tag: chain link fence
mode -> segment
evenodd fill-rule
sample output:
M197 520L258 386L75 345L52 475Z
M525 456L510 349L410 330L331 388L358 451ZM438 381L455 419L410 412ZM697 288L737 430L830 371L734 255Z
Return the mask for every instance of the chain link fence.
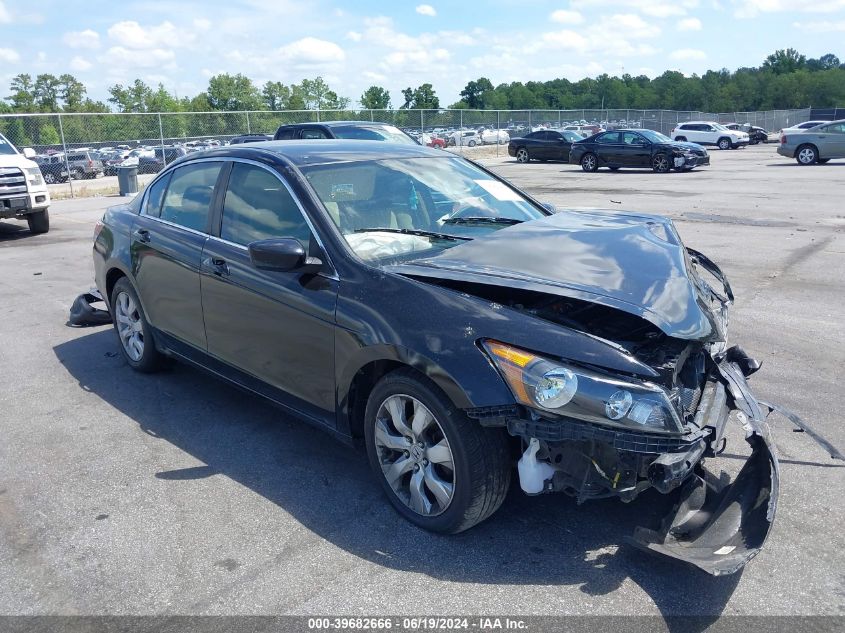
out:
M495 145L495 157L507 152L503 147L509 137L522 135L539 128L561 128L572 125L592 125L607 128L642 128L655 130L668 135L678 123L693 120L746 123L774 131L808 120L811 112L807 109L778 111L713 113L697 111L615 109L543 110L409 110L366 110L143 113L81 113L0 115L0 132L19 148L30 147L40 156L63 161L72 180L79 172L70 169L69 152L113 148L159 150L165 165L171 158L165 148L214 141L222 143L242 134L273 134L280 125L293 123L349 120L389 123L416 135L429 134L438 135L460 152L477 145ZM482 129L496 133L464 137L456 132Z

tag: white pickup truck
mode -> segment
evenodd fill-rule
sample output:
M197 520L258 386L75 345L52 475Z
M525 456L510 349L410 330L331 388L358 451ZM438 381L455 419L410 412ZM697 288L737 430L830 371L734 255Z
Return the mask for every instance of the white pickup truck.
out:
M22 154L0 133L0 219L14 218L27 220L30 231L34 233L46 233L49 229L49 219L48 208L50 204L50 195L39 166L29 158L36 155L31 148L25 148Z

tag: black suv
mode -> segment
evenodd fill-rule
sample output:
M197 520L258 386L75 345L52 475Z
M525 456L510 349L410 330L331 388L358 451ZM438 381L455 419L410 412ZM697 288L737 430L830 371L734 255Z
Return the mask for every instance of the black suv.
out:
M96 227L93 253L96 284L110 305L119 348L130 368L147 373L160 368L167 357L185 360L271 401L350 444L361 443L388 500L402 516L425 529L447 533L464 531L495 513L506 496L514 469L526 494L564 492L582 501L611 497L630 502L651 487L664 495L679 487L679 504L665 520L665 533L639 529L632 538L641 547L687 561L717 575L736 572L761 549L773 522L778 490L778 466L764 415L745 379L760 366L737 348L725 349L731 289L721 270L701 253L685 248L671 220L659 216L610 210L552 211L492 173L454 154L408 144L327 140L321 143L290 141L239 145L192 154L164 170L131 202L109 209ZM719 455L731 411L736 409L752 451L732 485L705 472L701 459Z
M274 136L274 140L325 139L345 139L385 141L413 145L420 145L415 139L395 126L383 123L375 122L347 121L333 121L334 122L288 124L280 126Z

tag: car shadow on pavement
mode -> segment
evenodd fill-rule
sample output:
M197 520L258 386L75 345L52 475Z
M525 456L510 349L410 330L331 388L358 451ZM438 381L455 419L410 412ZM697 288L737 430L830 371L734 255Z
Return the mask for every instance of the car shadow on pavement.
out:
M206 465L147 474L169 483L223 474L283 508L308 529L347 552L386 567L425 574L433 578L455 582L514 585L575 585L588 597L607 595L632 581L648 594L663 616L699 615L702 629L723 611L741 575L715 578L681 563L639 551L623 543L637 525L656 527L674 499L651 492L626 505L615 500L594 501L579 507L565 495L524 496L515 480L503 507L485 523L456 536L433 535L410 525L391 509L362 454L256 397L249 396L211 376L179 363L162 374L146 375L133 372L123 360L112 328L104 327L54 347L57 358L82 389L103 399L104 411L112 407L129 419L112 415L107 424L133 421L147 434L167 441ZM519 606L520 595L513 594L508 604Z

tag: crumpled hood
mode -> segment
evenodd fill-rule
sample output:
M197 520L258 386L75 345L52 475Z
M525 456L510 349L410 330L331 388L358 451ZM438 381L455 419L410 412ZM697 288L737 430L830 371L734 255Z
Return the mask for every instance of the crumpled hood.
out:
M514 287L560 295L604 305L637 315L654 324L669 336L691 340L724 340L724 322L711 307L720 308L709 288L697 275L671 221L663 217L603 210L568 211L494 231L487 235L448 249L435 256L385 268L393 272L419 277L428 277Z
M684 141L673 141L672 146L681 148L685 149L703 151L706 155L706 149L702 146L698 144L692 142Z

